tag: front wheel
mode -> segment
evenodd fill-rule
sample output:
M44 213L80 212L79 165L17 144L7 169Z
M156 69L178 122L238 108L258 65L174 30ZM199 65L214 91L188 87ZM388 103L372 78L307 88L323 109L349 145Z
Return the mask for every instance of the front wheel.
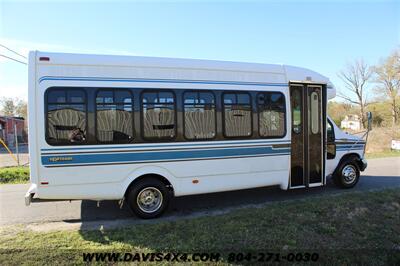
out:
M170 197L169 192L165 184L159 180L154 178L146 178L133 185L130 189L127 196L127 202L130 208L135 214L141 218L148 219L155 218L159 216L164 212L168 205Z
M360 175L360 172L355 162L350 161L345 163L341 165L337 172L335 174L334 179L334 183L340 187L343 188L351 188L355 186L358 183Z

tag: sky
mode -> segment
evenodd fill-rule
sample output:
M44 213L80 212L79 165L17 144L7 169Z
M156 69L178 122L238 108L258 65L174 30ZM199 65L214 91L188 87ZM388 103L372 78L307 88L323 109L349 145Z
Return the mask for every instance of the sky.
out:
M284 1L166 1L162 2L150 1L143 2L135 1L54 1L50 2L20 1L8 1L0 0L0 43L27 57L28 50L40 50L44 51L170 57L286 64L309 68L329 77L338 89L343 85L336 75L348 63L361 57L369 64L376 64L400 45L400 0L374 1ZM27 99L27 66L4 58L0 56L0 97L16 97ZM14 54L0 46L0 54L26 62L24 58Z

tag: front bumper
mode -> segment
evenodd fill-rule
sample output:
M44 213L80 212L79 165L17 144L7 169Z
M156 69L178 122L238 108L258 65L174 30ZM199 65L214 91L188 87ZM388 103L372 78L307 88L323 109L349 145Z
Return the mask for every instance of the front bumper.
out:
M359 165L360 171L363 171L367 168L368 164L365 158L359 160Z

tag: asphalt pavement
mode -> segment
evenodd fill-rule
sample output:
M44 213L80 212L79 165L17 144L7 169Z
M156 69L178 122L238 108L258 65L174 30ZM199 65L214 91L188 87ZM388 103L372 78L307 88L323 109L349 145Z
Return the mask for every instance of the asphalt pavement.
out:
M329 180L327 186L314 188L284 191L276 187L270 187L218 193L180 197L173 199L167 211L160 220L176 219L188 217L218 214L228 212L233 209L264 205L274 201L294 200L303 198L319 196L324 194L339 193L353 193L357 191L374 190L387 188L400 187L400 157L371 159L366 171L362 173L361 179L355 188L345 190L338 188ZM32 204L28 207L24 205L24 196L30 184L22 184L20 185L0 185L0 225L31 224L36 224L52 222L59 222L72 224L76 223L81 227L92 224L96 226L107 221L118 225L120 220L124 223L145 222L133 216L125 205L121 210L117 201L102 201L98 206L96 201L66 201L39 203Z

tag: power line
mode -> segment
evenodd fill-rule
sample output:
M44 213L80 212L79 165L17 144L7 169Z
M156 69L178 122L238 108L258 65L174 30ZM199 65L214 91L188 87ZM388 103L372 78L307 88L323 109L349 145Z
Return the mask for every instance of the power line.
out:
M0 46L14 53L15 54L20 56L26 59L28 59L26 57L13 50L9 48L4 45L0 44Z
M14 61L22 64L27 65L27 63L21 61L7 56L0 54L0 56Z

